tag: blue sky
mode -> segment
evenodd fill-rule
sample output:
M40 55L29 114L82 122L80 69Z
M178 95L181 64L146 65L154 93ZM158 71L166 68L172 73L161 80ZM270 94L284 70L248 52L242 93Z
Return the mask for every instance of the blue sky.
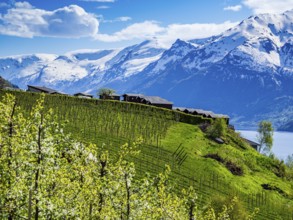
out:
M49 53L62 54L72 50L85 49L104 49L122 47L138 43L144 40L156 38L161 46L168 48L177 38L185 40L207 37L218 34L231 27L251 15L261 13L280 13L293 8L293 0L176 0L28 0L24 1L10 0L0 0L0 56L36 53Z

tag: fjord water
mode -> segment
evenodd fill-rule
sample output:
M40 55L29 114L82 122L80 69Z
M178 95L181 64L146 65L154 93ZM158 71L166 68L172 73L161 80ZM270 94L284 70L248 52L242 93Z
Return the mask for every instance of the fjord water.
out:
M288 155L292 155L293 153L293 133L291 132L274 132L274 136L273 137L274 139L273 146L272 150L275 155L280 159L286 159ZM240 132L243 137L253 141L257 142L257 131L244 130L240 130L237 132Z

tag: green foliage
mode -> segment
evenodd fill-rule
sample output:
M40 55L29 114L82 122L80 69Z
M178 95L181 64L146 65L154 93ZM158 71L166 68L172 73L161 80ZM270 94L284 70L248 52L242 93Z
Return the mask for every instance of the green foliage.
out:
M169 186L182 200L183 196L179 193L182 189L193 185L197 193L196 207L201 210L207 203L209 198L215 195L234 196L235 192L248 211L252 207L260 207L260 219L276 219L278 215L285 219L292 210L292 202L272 190L266 192L265 200L261 200L255 195L261 193L261 183L273 182L290 197L292 193L291 184L276 176L272 171L277 171L274 160L258 153L236 136L232 138L235 133L228 130L224 145L219 145L206 137L197 126L190 125L212 120L209 119L155 107L140 104L92 99L86 100L66 96L46 95L43 111L46 115L50 108L54 109L54 116L59 124L66 120L66 125L61 127L62 133L67 134L72 133L71 140L76 140L95 143L100 148L96 149L114 163L121 152L119 146L125 143L129 143L127 149L133 147L133 141L140 137L143 139L142 143L137 145L140 154L126 156L126 161L136 164L135 174L131 183L132 186L136 185L137 181L141 184L146 171L150 173L147 182L152 183L157 174L162 172L165 164L170 164L172 171L169 175L169 180L175 185ZM16 95L17 106L22 107L15 112L22 113L26 119L31 118L31 113L36 100L41 96L35 93L11 92ZM224 160L231 161L244 169L245 176L233 176L225 167L214 161L208 160L201 157L209 153L219 153ZM180 154L178 158L173 155L180 143L188 157L180 166L178 162L183 158L184 154ZM129 194L135 196L136 188L132 188ZM3 100L5 92L0 90L0 99ZM181 120L191 124L175 123ZM92 214L98 206L92 205ZM125 187L125 175L121 180ZM89 212L90 208L87 206L82 207ZM266 209L267 203L271 204L269 210ZM72 157L67 155L68 161L72 161ZM101 188L102 184L97 184L97 189ZM127 196L127 190L123 190L123 194ZM88 199L93 195L88 191ZM126 208L128 203L124 201ZM63 207L67 206L65 201ZM68 170L72 169L68 165ZM63 193L58 196L63 197ZM64 188L67 186L65 181Z
M293 153L292 155L288 155L285 162L286 162L287 169L286 174L286 178L291 181L293 181Z
M147 176L140 180L135 178L135 167L133 163L125 159L129 156L133 156L139 153L138 149L141 144L141 139L131 145L126 144L121 146L119 153L116 158L110 157L108 151L91 144L84 144L74 141L70 135L64 134L62 125L58 122L52 110L46 111L44 107L44 95L40 98L32 109L30 115L26 117L16 111L18 107L15 98L8 94L0 104L0 120L1 124L0 141L1 180L0 185L0 219L17 219L119 219L195 219L207 219L206 214L198 209L195 191L191 188L179 195L175 193L172 185L169 180L170 167L166 166L165 170L154 177ZM229 215L230 209L224 209L217 219L230 219ZM211 207L210 212L215 213Z
M293 168L293 153L292 155L288 155L285 162L286 162L286 164L289 168Z
M233 145L235 145L240 148L246 150L246 149L250 149L251 147L248 143L244 141L239 132L236 132L230 129L227 129L227 135L228 139L227 143Z
M0 178L0 214L2 210L6 210L6 218L14 218L17 211L18 206L23 204L22 200L23 200L22 192L24 189L24 183L21 177L24 175L23 170L25 170L24 161L25 163L24 157L28 156L24 152L25 144L24 140L27 134L25 127L23 125L24 119L21 114L17 115L15 113L17 109L15 97L11 95L7 95L4 99L0 104Z
M271 150L273 143L273 134L274 130L271 122L267 121L261 121L258 125L258 138L257 136L260 145L259 150L259 152L264 153L269 153Z
M224 215L223 211L225 211L225 214L228 214L231 219L249 219L249 214L245 208L244 207L242 202L236 197L232 197L214 196L211 201L210 206L214 209L217 214L218 212L218 217L220 220L220 217Z
M223 159L222 157L217 154L208 154L203 157L208 158L210 158L215 160L221 163L234 175L242 176L244 174L243 169L234 162L227 160Z
M225 137L227 133L227 125L225 120L221 118L216 118L218 119L214 120L210 127L208 128L207 133L210 137L215 138Z
M208 118L203 118L202 116L194 115L187 114L183 112L167 110L171 112L172 112L173 116L175 119L177 121L189 124L198 125L202 123L206 123L210 124L214 121L212 119Z
M99 88L97 95L102 97L106 98L114 94L115 94L115 90L108 88L101 88L100 90Z

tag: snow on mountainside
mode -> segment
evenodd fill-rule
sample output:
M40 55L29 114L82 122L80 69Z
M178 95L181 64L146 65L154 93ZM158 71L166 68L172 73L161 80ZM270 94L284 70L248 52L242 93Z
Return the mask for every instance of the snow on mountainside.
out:
M264 14L250 17L239 24L220 35L204 39L198 39L187 42L178 39L169 50L165 51L161 58L148 66L145 70L135 76L132 82L134 86L129 89L150 94L160 94L164 97L174 101L176 105L205 108L231 115L234 122L243 127L254 127L257 121L264 119L274 120L276 127L293 118L293 110L289 107L292 105L293 89L293 11L288 11L282 14L275 15L271 14ZM278 114L278 112L286 112L286 116Z
M150 63L160 58L164 50L157 45L156 41L146 41L140 44L128 47L123 49L103 50L85 50L73 51L61 56L53 55L40 54L8 57L0 58L0 75L4 78L24 89L27 89L27 84L42 85L54 88L61 91L71 93L78 91L90 91L95 92L98 86L111 82L111 80L119 78L127 78L141 71Z
M169 57L165 56L164 61L160 60L155 68L161 71L161 63L168 59L174 60L174 53L180 53L179 60L184 61L182 65L185 69L192 70L201 70L205 69L229 56L235 58L234 60L230 60L235 64L246 65L247 68L254 71L257 70L263 70L269 68L275 69L281 67L292 68L292 61L290 65L288 61L292 56L286 56L292 45L293 23L293 10L279 15L261 14L263 15L253 16L243 21L237 26L226 31L220 35L205 39L193 40L189 41L191 44L189 48L184 51L188 54L180 54L183 49L186 45L181 40L181 44L178 50L177 41L167 53L169 53ZM239 63L239 56L241 59L241 63Z
M83 91L95 94L98 88L107 86L116 89L118 93L129 92L138 92L150 95L159 95L172 101L178 106L182 106L209 109L214 111L231 115L232 121L244 127L254 126L258 120L266 119L273 120L276 126L280 126L293 120L293 68L293 10L278 14L263 14L249 17L238 25L218 35L203 39L197 39L188 41L178 40L167 50L160 47L155 40L147 41L121 49L105 50L89 50L73 51L61 56L53 55L32 55L0 58L0 76L25 89L27 84L44 85L68 93Z
M40 73L45 65L53 60L57 57L56 55L46 54L37 54L35 55L23 55L0 58L0 75L7 80L8 80L13 83L18 85L20 84L19 82L27 84L25 83L35 80L40 74Z

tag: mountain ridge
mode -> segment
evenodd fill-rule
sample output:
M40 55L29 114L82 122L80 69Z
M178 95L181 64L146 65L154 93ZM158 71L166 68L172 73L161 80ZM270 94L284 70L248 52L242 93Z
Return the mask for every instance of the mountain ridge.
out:
M278 128L289 122L293 115L293 111L290 107L292 103L293 91L292 85L293 81L293 9L280 14L263 14L252 16L219 35L206 38L187 41L178 39L169 49L161 48L155 40L150 40L121 49L99 50L84 50L68 52L64 55L32 55L32 57L0 58L0 75L22 88L29 84L44 85L64 92L71 93L82 91L95 94L98 88L109 87L116 89L117 93L136 92L152 95L159 95L172 101L178 106L204 108L231 115L232 121L240 128L255 128L258 120L272 120ZM280 116L278 112L284 112Z

